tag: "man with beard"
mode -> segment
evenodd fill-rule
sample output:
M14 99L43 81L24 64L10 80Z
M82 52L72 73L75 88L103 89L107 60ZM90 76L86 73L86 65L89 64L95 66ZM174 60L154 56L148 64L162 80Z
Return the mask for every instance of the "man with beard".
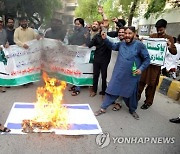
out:
M141 107L141 109L147 110L153 103L154 95L155 95L156 87L157 86L159 82L159 78L161 73L161 66L153 65L151 64L142 74L139 84L138 95L138 100L140 100L141 96L142 93L147 83L147 86L145 90L146 99ZM168 39L167 45L168 43L168 49L171 54L176 55L177 53L176 46L175 48L173 37L166 34L165 30L167 25L167 21L163 19L161 19L157 21L155 25L157 32L149 36L152 38L163 38Z
M91 27L90 35L90 39L92 39L95 35L99 33L100 29L100 22L96 21L94 21Z
M28 27L28 22L26 17L21 17L19 21L20 21L20 25L16 30L15 28L14 37L14 41L17 45L26 49L27 49L30 47L25 43L34 39L40 39L40 36L36 33L35 32L32 28Z
M84 19L80 18L76 18L74 21L75 27L74 25L74 30L70 37L68 39L69 44L71 45L86 46L87 43L89 39L89 32L84 26ZM68 90L73 92L70 94L73 96L76 96L80 94L80 86L73 86Z
M45 37L46 38L56 39L59 40L63 41L65 37L66 33L66 30L63 24L62 20L54 19L52 19L51 22L51 29L46 32Z
M16 44L17 45L26 49L27 49L30 47L25 43L32 40L35 39L39 40L40 38L40 37L32 28L28 27L28 21L26 17L21 17L19 21L20 21L20 25L19 27L15 29L14 36L14 41ZM33 83L29 83L27 84L22 85L26 87L29 85Z
M105 113L107 108L120 96L122 96L124 101L128 107L129 108L129 112L134 118L138 120L139 118L138 114L135 112L137 108L138 103L137 98L138 83L140 78L141 72L147 68L150 63L150 58L147 50L145 46L142 42L139 41L134 39L135 35L135 27L125 27L124 41L117 43L113 43L108 40L105 33L101 34L103 39L105 39L105 43L113 50L118 51L118 55L111 79L106 90L106 94L100 109L96 112L95 113L96 116L100 115L103 113ZM137 68L137 69L133 71L132 68L135 64Z
M117 52L112 52L111 59L108 69L108 73L107 80L109 82L111 78L113 69L114 69L114 67L117 57ZM116 43L120 42L124 40L124 27L120 27L118 30L118 37L113 37L115 38L108 36L107 35L107 39L111 42ZM113 111L117 111L121 109L122 105L121 107L122 97L119 97L115 102L115 103L112 109Z
M111 50L104 42L104 41L101 36L100 27L100 23L96 21L94 21L92 25L92 34L91 32L92 39L89 44L89 48L95 46L96 48L94 52L93 69L93 90L90 95L90 97L94 97L96 95L98 86L98 82L100 73L101 71L102 83L102 91L99 92L100 95L105 95L105 91L107 86L106 80L107 76L107 70L111 57ZM94 37L92 36L95 35Z
M7 32L7 38L9 45L14 45L15 44L14 39L14 30L15 32L14 25L14 19L12 18L8 18L7 21L6 34Z

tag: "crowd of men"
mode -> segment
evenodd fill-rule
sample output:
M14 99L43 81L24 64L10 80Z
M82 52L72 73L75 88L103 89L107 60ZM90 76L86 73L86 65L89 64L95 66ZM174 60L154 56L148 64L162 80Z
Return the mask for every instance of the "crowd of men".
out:
M50 28L45 32L44 37L54 39L60 40L66 44L73 45L86 46L90 48L94 46L96 47L94 51L93 70L93 84L91 88L90 97L93 97L97 95L99 78L101 73L102 85L101 90L98 94L104 96L102 104L99 110L95 112L96 117L106 112L106 109L112 104L114 104L113 111L118 111L121 107L120 101L123 100L127 106L131 115L136 119L140 119L136 111L142 93L145 88L145 98L143 106L142 104L141 109L146 110L153 104L156 88L158 84L161 73L161 67L159 66L150 64L150 56L144 44L139 39L134 27L125 27L126 23L125 20L116 18L112 20L116 25L116 30L108 32L109 23L106 16L101 8L99 8L99 12L103 16L103 21L95 21L91 24L85 25L85 21L81 18L76 18L74 21L74 28L72 31L67 29L61 20L55 19L51 20ZM15 44L23 48L28 49L27 42L35 39L39 40L40 38L38 31L28 26L28 21L26 17L19 18L19 28L14 29L14 18L8 18L6 24L6 28L3 24L4 22L2 17L0 17L0 44L7 48L11 45ZM177 65L172 68L168 68L168 57L172 58L175 64L179 59L180 51L180 35L178 36L176 45L174 44L174 40L172 36L168 35L165 30L167 25L167 20L161 19L156 22L155 26L157 31L158 32L150 35L151 38L167 38L168 52L164 68L163 69L163 74L167 75L177 69ZM73 85L69 90L73 96L79 95L81 90L79 86ZM0 124L0 131L8 132L10 130ZM170 120L171 122L180 123L180 117ZM115 57L116 61L111 60L112 51L117 53ZM5 87L0 87L1 93L6 91ZM107 86L107 77L109 81ZM135 70L131 69L136 66ZM108 70L112 73L107 73Z

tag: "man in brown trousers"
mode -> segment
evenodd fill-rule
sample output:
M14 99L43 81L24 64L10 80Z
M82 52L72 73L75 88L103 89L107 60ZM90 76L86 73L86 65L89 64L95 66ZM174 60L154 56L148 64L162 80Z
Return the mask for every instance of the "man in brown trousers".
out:
M150 64L146 70L142 73L141 78L139 83L138 94L138 100L140 100L141 96L142 93L147 83L147 86L145 91L146 101L145 99L143 106L142 104L141 109L147 109L153 104L153 100L155 95L156 87L157 86L159 82L159 78L161 73L161 66L154 65ZM175 48L173 37L166 34L165 30L167 25L167 21L163 19L161 19L157 21L155 25L157 32L149 36L152 38L163 38L168 39L167 45L168 43L168 49L171 54L176 55L177 53L176 46Z

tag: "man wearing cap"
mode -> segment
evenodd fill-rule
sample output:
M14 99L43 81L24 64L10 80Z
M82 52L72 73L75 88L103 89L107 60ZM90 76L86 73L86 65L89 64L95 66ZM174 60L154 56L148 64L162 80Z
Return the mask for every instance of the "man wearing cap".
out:
M146 90L145 88L145 93L146 99L141 107L141 109L147 110L145 109L147 109L153 104L153 100L155 95L156 87L157 86L159 82L159 78L161 73L161 66L153 65L152 64L144 71L143 72L139 83L138 96L138 100L140 100L142 92L147 84ZM161 19L157 21L155 25L157 32L149 36L152 38L163 38L168 39L167 45L168 43L168 49L171 54L176 55L177 53L176 46L175 48L173 37L169 35L166 34L165 30L167 25L167 21L163 19Z
M34 39L40 39L39 35L35 32L32 28L28 27L28 22L26 17L21 17L20 20L20 26L15 30L14 35L14 41L17 45L26 49L27 49L30 47L25 43Z

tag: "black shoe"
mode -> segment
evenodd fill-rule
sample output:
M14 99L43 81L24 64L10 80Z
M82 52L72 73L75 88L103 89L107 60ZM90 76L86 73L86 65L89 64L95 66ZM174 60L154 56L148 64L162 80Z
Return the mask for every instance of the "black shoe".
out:
M145 103L141 106L142 107L140 108L145 110L149 108L151 106Z
M99 95L105 95L105 92L101 91L100 90Z
M173 123L180 123L180 117L175 118L168 120Z

